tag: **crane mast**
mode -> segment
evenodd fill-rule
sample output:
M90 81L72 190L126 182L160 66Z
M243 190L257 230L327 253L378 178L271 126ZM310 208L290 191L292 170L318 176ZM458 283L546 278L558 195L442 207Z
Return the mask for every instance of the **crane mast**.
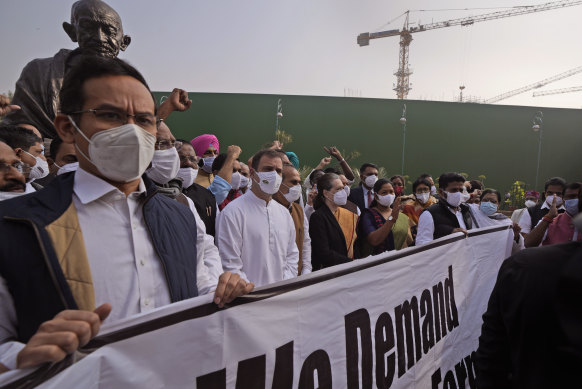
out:
M411 34L441 28L456 26L466 26L473 25L474 23L515 16L568 7L582 4L582 0L562 0L536 5L515 7L509 10L489 13L427 24L409 27L409 16L410 10L405 12L406 17L402 30L397 29L371 33L367 32L358 35L357 42L359 46L368 46L371 39L376 39L400 35L399 64L398 71L393 74L398 78L395 89L398 99L406 99L409 91L411 90L409 80L411 72L408 65L410 43L413 39Z

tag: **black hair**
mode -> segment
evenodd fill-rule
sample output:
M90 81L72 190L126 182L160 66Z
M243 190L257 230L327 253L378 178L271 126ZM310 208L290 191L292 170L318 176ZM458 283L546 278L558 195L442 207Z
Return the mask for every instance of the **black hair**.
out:
M13 125L2 125L0 128L0 137L4 139L7 145L14 149L20 148L27 151L33 146L37 143L42 143L42 139L40 138L31 130Z
M341 174L338 170L332 167L327 167L329 168L323 169L324 173L333 173L339 175Z
M475 180L470 180L469 182L471 186L471 189L468 190L468 193L472 193L476 190L481 190L483 189L483 185L481 181Z
M438 182L439 188L445 190L445 189L450 183L455 182L460 182L464 183L466 180L463 176L455 172L447 172L449 173L444 173L439 177Z
M60 100L60 112L66 114L81 110L84 104L85 98L83 90L83 86L86 81L90 79L108 76L130 76L137 80L145 86L150 93L155 107L155 113L157 113L157 106L156 101L146 81L139 71L124 61L118 58L114 58L95 56L81 56L75 65L68 70L64 76L63 83L59 96Z
M544 196L543 196L545 199L545 193L547 190L549 186L561 186L562 188L562 193L563 193L567 185L566 180L560 177L553 177L551 178L545 182L544 189Z
M63 143L62 139L60 137L56 137L54 138L53 138L50 144L49 149L50 155L53 160L56 160L56 156L59 151L61 146Z
M378 169L378 166L372 163L365 163L361 165L360 170L360 174L361 174L369 167L373 168Z
M397 178L401 179L402 183L403 183L403 187L406 187L406 183L405 178L401 175L395 175L391 177L390 180L392 182Z
M254 170L258 172L258 169L259 163L263 156L267 156L271 158L281 158L281 157L280 153L274 150L268 149L263 149L258 152L253 156L251 165Z
M426 179L430 177L431 178L433 177L430 174L424 173L422 174L417 178L422 179Z
M419 185L426 185L430 190L431 186L431 185L429 181L425 178L419 177L414 182L412 186L413 193L416 193L416 189L417 189Z
M392 182L389 180L385 178L381 178L376 181L376 182L373 187L373 190L375 194L380 191L382 187L386 184L389 184L393 186ZM368 208L371 208L376 206L378 201L374 198L371 204L369 204Z
M569 184L565 187L564 192L564 194L566 190L578 190L582 189L582 183L578 182L574 182Z
M493 193L495 194L498 200L498 204L501 205L501 196L500 192L494 189L488 188L490 189L487 189L483 190L480 196L480 201L482 200L485 195Z
M325 199L323 195L323 190L331 190L333 181L339 178L337 174L331 173L326 173L318 179L317 183L318 187L317 194L313 202L313 206L317 211L321 206L325 205Z
M320 173L326 174L325 173L323 170L319 169L314 169L311 173L308 178L310 183L312 187L316 184L318 179L315 179L316 175Z
M285 173L285 168L291 168L295 170L298 170L294 167L295 166L289 163L285 163L285 162L283 163L282 176L283 181L286 178ZM242 162L241 163L242 165Z

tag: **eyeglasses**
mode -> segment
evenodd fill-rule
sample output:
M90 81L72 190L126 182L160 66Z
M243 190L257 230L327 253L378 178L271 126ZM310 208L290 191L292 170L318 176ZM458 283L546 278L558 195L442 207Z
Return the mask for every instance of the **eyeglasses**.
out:
M120 126L128 123L129 117L134 118L135 123L146 130L152 130L156 129L159 123L159 119L155 115L148 113L129 114L125 112L109 109L89 109L86 110L71 112L70 115L75 114L92 113L97 121L109 125L116 126Z
M31 166L25 163L18 161L12 164L8 164L6 163L0 162L0 171L4 174L9 173L11 168L12 168L16 169L19 173L24 174L30 172L31 168Z
M155 149L158 150L167 150L173 147L177 148L175 149L179 149L182 147L183 143L179 141L165 140L157 140L155 144Z

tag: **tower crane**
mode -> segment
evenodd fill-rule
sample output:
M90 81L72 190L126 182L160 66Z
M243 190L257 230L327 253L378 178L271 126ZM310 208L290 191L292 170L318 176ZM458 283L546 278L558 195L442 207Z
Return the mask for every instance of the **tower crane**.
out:
M574 86L576 87L571 87L567 88L557 89L542 91L533 93L533 97L543 96L547 95L560 94L566 93L577 92L582 91L582 86Z
M357 38L357 42L359 46L366 46L370 44L370 40L394 36L400 36L399 65L398 71L393 74L397 76L397 84L394 89L399 99L405 99L411 89L409 79L411 72L408 65L409 53L409 47L412 40L412 34L435 29L456 26L469 26L475 23L538 12L574 6L582 4L582 0L563 0L535 5L515 7L509 10L493 12L480 15L448 20L444 21L427 24L420 24L417 26L409 26L409 16L410 10L405 12L405 21L402 30L396 29L372 33L368 32L359 34Z
M582 72L582 66L580 67L574 68L567 71L554 76L520 88L504 93L489 99L485 100L484 103L489 104L494 103L525 92L535 89L539 88L548 84L571 76Z

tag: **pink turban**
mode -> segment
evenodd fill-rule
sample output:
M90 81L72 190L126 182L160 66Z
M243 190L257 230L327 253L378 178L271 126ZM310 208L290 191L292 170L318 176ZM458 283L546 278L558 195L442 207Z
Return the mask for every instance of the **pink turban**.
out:
M193 147L198 157L202 157L206 150L212 145L216 150L218 154L219 151L219 144L218 140L216 136L212 134L203 134L191 140L191 144Z

